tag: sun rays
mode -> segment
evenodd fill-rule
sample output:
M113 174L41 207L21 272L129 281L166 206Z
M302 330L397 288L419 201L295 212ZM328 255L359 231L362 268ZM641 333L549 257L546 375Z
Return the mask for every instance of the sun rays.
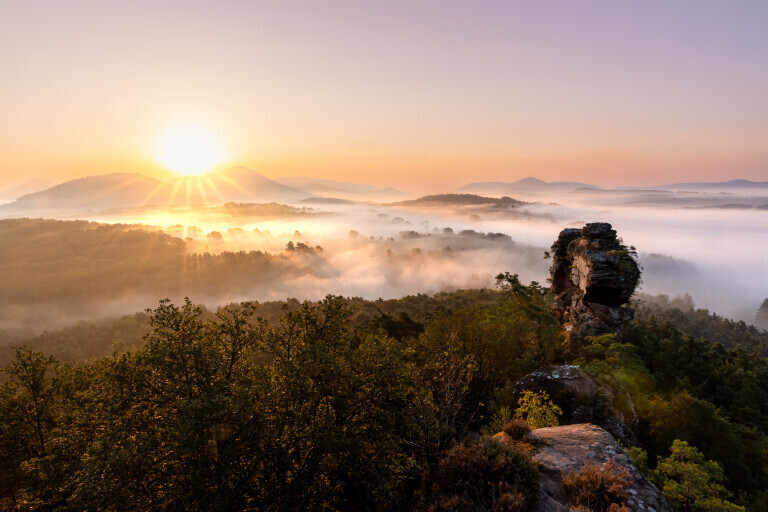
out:
M187 124L168 129L158 140L155 157L162 166L178 174L189 176L199 176L211 171L215 167L229 161L230 157L221 139L216 133L201 126Z

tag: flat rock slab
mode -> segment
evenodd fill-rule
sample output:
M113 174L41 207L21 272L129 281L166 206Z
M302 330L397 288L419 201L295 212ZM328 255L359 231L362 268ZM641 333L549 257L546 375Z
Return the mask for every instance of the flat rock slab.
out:
M543 512L568 512L567 498L562 487L562 476L570 471L577 472L587 463L605 464L612 459L621 467L625 468L633 480L626 504L633 511L664 512L674 512L674 509L661 493L632 463L609 433L596 425L588 424L576 424L556 427L536 429L531 433L532 441L539 446L533 453L533 459L540 464L541 480L537 510Z

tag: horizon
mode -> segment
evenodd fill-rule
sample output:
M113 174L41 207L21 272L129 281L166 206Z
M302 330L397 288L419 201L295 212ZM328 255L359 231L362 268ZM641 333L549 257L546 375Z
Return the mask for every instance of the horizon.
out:
M763 95L768 86L768 36L763 29L768 7L758 0L728 4L713 1L655 2L622 5L604 1L537 4L490 2L481 9L455 2L426 2L417 6L392 3L259 4L235 3L222 10L211 1L121 2L95 6L79 0L41 10L28 2L12 0L0 6L0 40L4 47L0 70L7 79L0 87L0 149L5 157L0 173L0 190L20 184L19 176L62 181L113 172L131 172L167 179L175 165L199 167L239 163L268 177L307 176L407 189L415 193L454 189L473 181L515 181L531 175L546 181L579 181L607 188L699 181L768 180L768 104ZM176 140L174 150L159 148L163 140L192 129L207 133L197 144ZM210 141L209 151L191 162L178 149L204 146Z
M497 184L514 184L526 181L536 181L544 184L575 183L596 187L608 191L626 189L649 189L683 185L704 184L720 185L736 182L745 182L762 185L768 183L768 181L758 181L737 177L715 182L700 181L692 182L659 183L634 186L629 185L612 187L602 185L598 183L574 180L544 180L536 176L525 176L511 180L479 180L463 183L459 186L449 189L432 188L415 191L383 182L377 184L339 179L335 180L322 176L294 175L269 176L259 171L240 164L217 166L209 172L201 174L165 173L159 176L153 176L139 172L117 172L74 177L60 182L51 182L31 192L26 192L18 197L44 191L73 181L115 175L131 175L147 177L165 183L181 179L197 179L204 180L212 176L221 174L237 169L243 169L265 177L276 182L283 179L301 179L336 182L342 184L365 185L374 186L380 190L392 189L410 196L428 195L432 193L439 194L464 193L481 196L494 195L485 193L461 191L468 185ZM31 178L15 183L4 189L0 189L0 193L46 180L39 178ZM280 183L285 186L301 190L300 186L284 183ZM6 203L13 200L9 197L4 198Z

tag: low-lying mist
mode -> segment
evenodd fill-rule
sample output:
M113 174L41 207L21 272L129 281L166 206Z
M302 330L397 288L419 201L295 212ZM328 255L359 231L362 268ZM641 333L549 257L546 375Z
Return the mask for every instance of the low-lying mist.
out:
M269 300L286 298L319 299L330 293L368 298L393 298L411 294L493 286L495 275L503 269L518 268L527 281L545 273L547 265L540 249L513 242L508 236L473 231L394 229L387 220L381 220L381 230L347 230L343 237L335 237L333 226L305 224L293 232L283 231L279 222L264 222L261 229L250 226L217 230L171 225L167 234L152 227L120 224L106 225L78 221L0 220L0 235L7 242L0 254L0 278L4 283L4 293L0 299L0 325L6 339L22 337L43 328L61 327L82 320L130 313L154 306L159 298L167 297L177 302L187 296L210 307L242 300ZM349 222L350 217L335 216L336 221ZM312 232L312 227L326 228L326 232Z
M287 205L229 205L111 210L77 215L94 223L14 219L0 221L0 275L5 285L0 301L0 343L14 341L44 329L144 310L166 297L178 302L185 297L211 307L240 300L318 299L330 293L374 299L467 288L492 287L498 272L518 273L523 281L547 282L549 262L542 257L562 229L599 221L611 223L627 245L636 246L643 271L641 292L674 297L689 293L696 305L724 316L751 322L760 303L768 294L768 211L758 209L684 208L659 204L635 206L632 193L623 193L618 204L607 204L604 195L593 201L588 194L566 194L519 198L525 203L502 201L474 204L465 197L440 196L439 200L402 202L385 205L332 201ZM643 192L636 192L634 198L648 196Z

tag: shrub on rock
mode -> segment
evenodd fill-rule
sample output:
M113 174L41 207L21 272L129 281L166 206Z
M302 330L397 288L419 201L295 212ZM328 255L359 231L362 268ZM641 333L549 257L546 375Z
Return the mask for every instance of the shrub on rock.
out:
M532 508L536 500L539 480L538 467L525 452L511 445L487 437L455 445L442 454L436 468L426 476L422 510L433 512L450 512L464 510L478 511L521 512Z
M525 441L532 430L526 421L519 417L515 417L503 424L502 431L515 441Z
M602 466L592 463L585 464L579 473L570 472L563 476L562 485L568 497L570 505L575 508L582 508L595 512L617 512L626 509L624 501L627 497L629 488L632 484L632 480L627 471L612 459Z

